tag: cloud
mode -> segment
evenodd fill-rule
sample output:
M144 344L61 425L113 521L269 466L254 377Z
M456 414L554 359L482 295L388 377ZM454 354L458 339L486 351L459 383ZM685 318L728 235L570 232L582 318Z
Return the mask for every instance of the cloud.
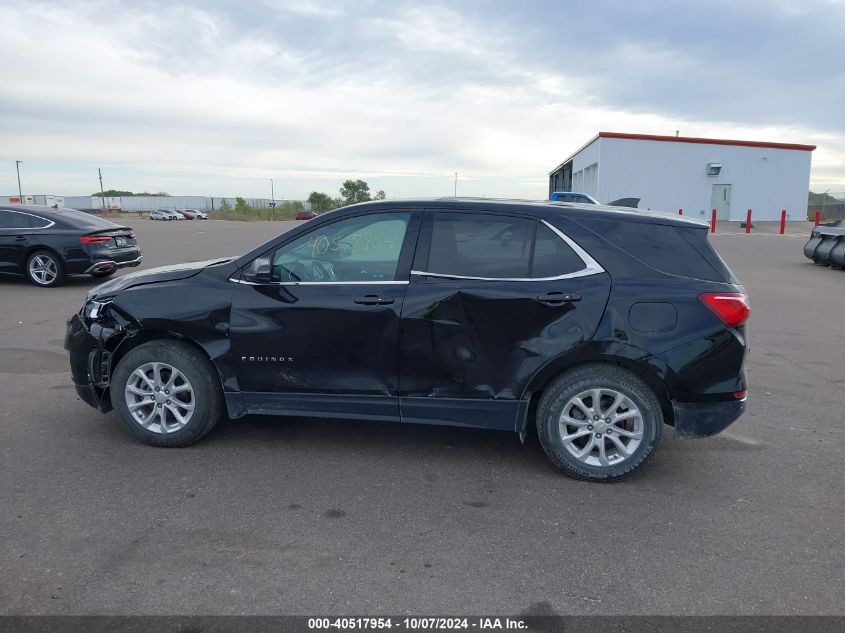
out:
M813 178L818 187L845 191L845 127L836 105L845 101L845 72L830 51L845 22L845 4L807 1L799 5L762 3L574 2L464 2L457 6L400 2L132 2L115 0L93 3L71 1L0 6L4 28L0 56L13 61L0 67L5 96L0 101L0 164L24 160L24 188L32 192L91 193L91 184L79 176L103 167L111 187L215 195L262 195L269 177L279 178L290 197L305 197L312 188L334 192L345 177L366 177L374 188L399 196L450 194L454 171L460 172L460 194L544 197L547 171L600 130L696 135L816 143ZM0 192L17 190L14 170L0 170Z

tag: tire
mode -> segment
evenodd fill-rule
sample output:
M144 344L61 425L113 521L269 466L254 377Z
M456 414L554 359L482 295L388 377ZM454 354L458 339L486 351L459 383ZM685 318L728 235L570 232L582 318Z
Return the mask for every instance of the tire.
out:
M575 368L564 373L546 388L539 402L536 417L536 425L541 445L551 461L567 475L579 480L603 482L619 481L639 471L654 454L660 441L663 419L661 406L653 391L632 372L614 365L592 364ZM593 390L598 390L599 418L595 417ZM565 412L572 425L561 419ZM579 395L581 405L573 404ZM620 417L619 422L606 422ZM593 442L593 448L588 450L589 442ZM587 452L583 457L573 454Z
M93 272L89 274L95 278L105 278L109 277L114 274L117 270L117 268L112 268L111 270L98 272Z
M43 250L39 250L32 253L27 259L26 264L25 273L30 282L41 287L54 287L62 284L65 279L64 268L61 258L51 251Z
M218 376L210 361L200 352L187 344L171 340L155 340L141 345L129 351L119 362L112 376L111 387L111 400L123 424L130 433L147 444L163 447L184 447L196 442L209 432L223 415L225 409ZM140 417L152 416L145 427L130 411L130 399ZM171 383L173 391L163 396L158 395L166 391L167 382L173 375L172 368L179 374ZM159 373L159 392L155 390L156 365ZM187 421L182 426L175 413ZM136 370L148 376L145 382ZM194 405L190 413L185 404ZM153 396L152 402L147 403L148 396ZM162 412L165 418L162 430ZM184 389L186 383L189 389Z

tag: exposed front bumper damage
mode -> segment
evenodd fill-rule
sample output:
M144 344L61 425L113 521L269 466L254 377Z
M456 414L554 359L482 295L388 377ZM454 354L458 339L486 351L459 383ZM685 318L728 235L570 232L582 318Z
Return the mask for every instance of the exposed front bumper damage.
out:
M69 351L72 379L78 395L86 403L104 413L112 410L109 387L112 365L112 354L118 345L127 335L128 330L125 322L121 324L122 319L109 318L99 322L88 320L83 313L77 313L68 321L64 347Z
M731 401L709 402L674 402L673 406L675 418L674 435L679 438L699 438L708 437L720 433L742 415L745 410L747 397Z

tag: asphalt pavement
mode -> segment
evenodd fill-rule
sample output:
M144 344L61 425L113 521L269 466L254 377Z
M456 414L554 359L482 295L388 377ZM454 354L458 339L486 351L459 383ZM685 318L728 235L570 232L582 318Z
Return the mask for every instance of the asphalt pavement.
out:
M845 272L815 267L801 253L806 236L718 234L710 239L748 289L752 300L749 411L723 435L705 440L673 440L669 427L654 459L641 475L616 485L585 484L565 478L550 464L532 434L524 445L511 433L379 423L254 417L222 424L201 442L187 449L157 449L137 443L120 428L114 412L104 416L79 401L71 385L63 339L66 318L78 309L94 280L80 277L57 289L37 288L17 279L0 282L0 614L845 614L842 588L845 577L843 467L845 388ZM143 268L241 253L286 229L293 223L156 222L133 220L145 256Z

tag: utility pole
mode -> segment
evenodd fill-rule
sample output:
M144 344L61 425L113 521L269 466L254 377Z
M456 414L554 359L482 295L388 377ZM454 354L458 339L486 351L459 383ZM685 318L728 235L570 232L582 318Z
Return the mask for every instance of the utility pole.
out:
M16 164L17 178L19 187L19 192L20 204L24 204L24 200L23 199L21 186L19 166L23 161L17 160L16 161L15 160Z
M99 179L101 192L101 207L104 212L105 210L105 199L104 194L102 177L102 173L100 168L98 168Z
M458 174L456 171L454 174L454 197L457 197L457 180Z
M271 188L271 207L275 207L274 187L274 183L273 178L270 178Z

